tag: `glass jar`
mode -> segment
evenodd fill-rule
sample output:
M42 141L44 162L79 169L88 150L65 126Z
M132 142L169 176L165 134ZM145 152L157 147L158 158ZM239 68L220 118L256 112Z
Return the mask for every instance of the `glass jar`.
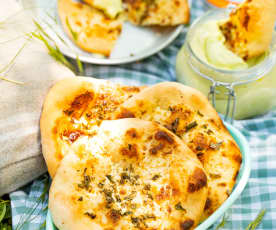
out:
M176 66L176 72L177 80L187 85L199 90L209 97L217 111L221 113L236 119L243 119L264 114L276 106L276 39L275 32L269 52L261 62L249 68L241 70L228 70L217 68L200 59L191 47L191 40L197 28L203 25L202 24L208 20L221 20L227 18L229 14L229 9L221 9L219 10L213 10L207 13L192 24L187 34L186 40L183 46L177 55Z

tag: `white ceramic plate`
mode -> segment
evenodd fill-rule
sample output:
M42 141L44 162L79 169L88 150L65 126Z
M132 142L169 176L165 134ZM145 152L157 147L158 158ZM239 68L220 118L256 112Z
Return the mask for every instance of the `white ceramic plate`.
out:
M67 36L63 30L57 12L57 0L19 0L24 8L29 10L51 38L55 41L63 54L72 58L78 57L81 61L96 64L111 65L127 63L141 60L158 52L170 44L179 34L182 30L184 26L170 27L166 27L162 28L158 27L138 27L126 22L124 23L122 33L116 44L114 49L109 58L105 58L99 55L86 52L77 47ZM65 41L66 45L61 40L61 39Z

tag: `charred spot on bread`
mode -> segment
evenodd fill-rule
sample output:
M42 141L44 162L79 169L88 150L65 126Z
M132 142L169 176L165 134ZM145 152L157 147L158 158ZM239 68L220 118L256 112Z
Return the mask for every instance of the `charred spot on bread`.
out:
M128 131L127 129L126 136L129 136L131 138L138 138L139 137L136 129L134 128L130 128Z
M236 180L239 174L239 170L237 170L233 177L233 181L237 181Z
M94 93L89 91L84 91L86 92L80 93L77 95L69 105L68 108L63 110L63 112L66 116L70 117L79 118L88 107L90 103L95 97Z
M89 217L89 218L94 219L96 218L96 214L90 212L86 212L83 214Z
M135 144L128 144L128 146L126 147L121 148L121 150L120 151L123 156L126 156L130 158L134 157L138 157L137 145Z
M121 88L123 89L121 90L128 92L136 92L136 93L140 92L140 88L135 86L126 86Z
M169 185L165 186L167 187L163 187L159 190L161 191L156 195L156 200L159 201L165 200L169 198L170 196L170 191L171 189Z
M193 193L199 190L207 185L207 177L205 173L202 169L198 168L196 168L193 173L191 177L189 179L188 191L189 193Z
M149 150L152 155L156 155L157 154L159 150L161 150L165 147L163 143L159 143L159 144L153 147Z
M220 174L213 173L209 173L210 178L214 179L218 179L222 177L221 176Z
M197 156L197 157L202 164L204 163L204 153L202 152L200 152L196 154Z
M226 183L222 182L223 183L218 183L218 186L222 187L226 187Z
M122 108L122 110L117 117L118 119L129 118L135 118L134 112L133 114L131 111L130 111L124 108L123 110Z
M238 163L241 164L242 162L242 156L238 153L237 153L233 155L233 160Z
M194 224L194 220L190 219L188 219L182 222L180 222L180 229L183 230L190 230L193 226Z
M80 109L85 105L90 102L94 98L94 94L92 92L86 91L85 93L78 95L80 96L75 97L75 98L71 104L71 107L73 110Z
M108 215L107 215L109 219L112 219L110 220L114 223L117 223L120 219L121 218L121 214L119 210L113 209L111 209L108 213Z
M207 210L211 207L212 203L211 199L209 198L207 198L204 208L204 210Z
M174 143L174 139L172 137L168 132L161 130L160 130L156 132L154 137L156 138L154 139L161 141L159 140L165 141L170 144L173 144Z

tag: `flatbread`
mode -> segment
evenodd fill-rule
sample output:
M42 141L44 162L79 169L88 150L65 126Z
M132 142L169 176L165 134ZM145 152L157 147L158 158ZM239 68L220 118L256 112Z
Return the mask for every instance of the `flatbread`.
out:
M110 115L120 104L133 95L139 92L143 88L139 87L130 87L112 83L105 80L100 80L88 77L72 77L61 81L54 85L49 92L45 100L40 122L41 136L43 154L47 164L49 173L53 177L62 159L66 153L72 151L71 146L81 135L95 135L97 128L101 121L110 119Z
M86 51L101 54L105 56L109 56L118 38L121 33L123 20L120 16L115 19L110 19L106 17L104 13L86 4L73 1L74 0L58 0L58 11L64 30L74 43L75 43L82 49Z
M151 25L166 26L172 26L181 24L185 24L189 22L189 6L187 0L150 0L146 1L142 0L124 0L123 2L126 4L128 20L137 25L147 26Z
M103 11L108 17L113 19L114 18L123 11L122 2L122 0L82 0L86 3L95 8Z
M276 17L276 0L247 0L231 13L229 20L221 25L220 28L226 39L225 42L228 48L245 60L258 56L268 51L271 43L273 34Z
M96 136L82 142L80 137L76 142L80 144L78 150L65 156L59 168L51 186L49 200L49 207L55 224L59 230L69 230L114 229L118 230L135 229L174 229L187 230L194 229L198 223L203 210L207 195L207 177L201 164L189 148L175 135L163 127L155 123L134 119L123 119L114 121L103 121Z
M241 153L236 143L229 133L215 110L210 104L205 96L196 90L178 83L168 82L164 82L150 87L137 94L122 104L116 113L115 119L120 118L133 117L145 120L155 121L166 127L182 139L198 157L202 163L209 177L209 187L208 196L203 217L206 218L214 212L229 196L235 183L240 167L242 160Z

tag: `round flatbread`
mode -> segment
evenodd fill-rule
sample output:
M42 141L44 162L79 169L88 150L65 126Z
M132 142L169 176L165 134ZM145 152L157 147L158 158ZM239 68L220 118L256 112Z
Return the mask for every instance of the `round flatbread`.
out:
M214 212L229 196L235 183L240 167L242 160L241 153L236 143L229 133L215 110L210 104L205 96L196 90L178 83L168 82L155 85L144 90L140 93L134 96L121 105L115 115L114 119L130 117L157 122L173 132L185 142L197 156L202 163L209 177L209 190L203 218L206 218Z
M187 230L194 229L198 223L204 208L207 195L207 177L201 164L191 150L175 135L163 127L155 123L136 119L123 119L114 121L103 121L95 137L90 138L82 137L76 141L77 146L74 153L66 154L59 168L51 186L49 200L49 207L55 224L59 230L69 230L114 229L118 230L129 229L174 229Z
M47 96L44 103L40 124L41 134L41 138L43 154L47 164L49 173L53 177L61 161L66 153L71 151L71 146L80 136L85 135L91 136L95 135L98 126L102 120L108 120L115 109L128 98L137 93L143 88L139 87L130 87L112 83L105 80L99 80L88 77L74 77L65 79L59 82L52 87Z

